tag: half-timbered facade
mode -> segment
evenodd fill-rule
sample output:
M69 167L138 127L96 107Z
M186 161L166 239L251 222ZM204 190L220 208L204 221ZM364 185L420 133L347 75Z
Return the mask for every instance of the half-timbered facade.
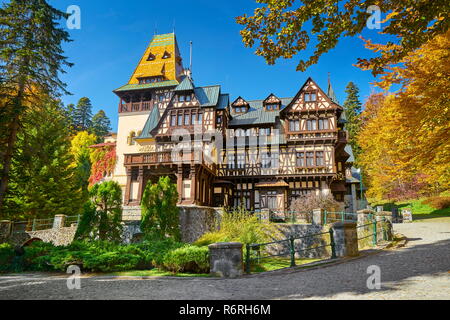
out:
M233 101L217 86L196 87L189 70L184 69L174 33L154 37L128 83L124 86L114 91L120 99L117 144L118 162L114 178L122 185L124 193L124 204L128 207L138 207L145 187L148 183L154 183L162 176L168 176L177 184L180 204L230 207L243 206L250 210L286 210L294 199L313 193L332 193L338 201L343 201L347 190L346 181L346 162L351 156L346 150L348 135L344 129L345 117L343 108L338 104L330 84L326 94L312 78L308 79L293 98L282 98L272 93L262 100L246 101L244 93Z

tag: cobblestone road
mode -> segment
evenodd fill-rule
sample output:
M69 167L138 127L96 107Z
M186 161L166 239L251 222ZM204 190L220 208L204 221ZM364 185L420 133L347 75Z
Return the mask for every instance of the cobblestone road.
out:
M84 278L81 282L82 290L67 290L66 278L43 275L25 275L0 277L0 299L162 299L191 299L195 300L212 299L242 300L257 299L450 299L450 219L442 219L410 224L396 225L395 229L409 238L409 244L403 249L389 251L340 264L306 271L287 272L234 280L194 279L153 279L149 280L133 279L116 280L104 277ZM372 265L377 265L382 269L382 290L372 291L367 288L367 268Z

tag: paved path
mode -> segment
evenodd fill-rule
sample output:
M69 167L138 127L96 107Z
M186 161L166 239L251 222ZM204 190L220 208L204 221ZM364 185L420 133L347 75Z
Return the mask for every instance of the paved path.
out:
M86 278L81 281L82 290L68 290L65 278L45 275L25 275L0 277L0 299L171 299L192 299L196 300L211 299L243 300L256 299L450 299L450 218L438 222L431 221L395 226L396 231L405 234L409 239L408 245L401 250L390 251L341 264L305 271L286 272L281 274L273 274L235 280L187 279L115 280L103 277ZM372 265L379 265L382 273L382 290L372 291L367 288L367 268Z

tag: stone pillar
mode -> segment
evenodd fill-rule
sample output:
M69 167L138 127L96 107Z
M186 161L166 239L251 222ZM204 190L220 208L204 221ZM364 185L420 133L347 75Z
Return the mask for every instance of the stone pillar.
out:
M4 221L0 221L0 239L6 239L10 237L12 230L12 222L9 220L2 220Z
M314 211L313 209L312 224L317 225L323 225L324 223L324 210L320 209L315 209Z
M138 199L139 203L141 203L144 190L145 186L144 185L144 167L140 166L139 169L138 180L139 184L138 195Z
M359 255L358 239L357 230L357 224L348 222L337 222L332 225L333 235L335 246L336 257L353 257Z
M388 212L382 211L384 212L380 212L376 213L376 220L380 223L378 224L383 226L384 230L383 238L387 241L393 241L394 237L393 222L392 212Z
M127 167L126 170L127 180L125 192L125 205L129 205L130 204L131 192L132 169L131 167Z
M356 186L353 182L353 184L351 184L351 188L352 204L352 212L357 212L358 210L358 206Z
M210 262L210 271L211 275L224 278L235 278L243 275L243 243L217 243L209 246Z
M54 229L59 229L64 228L65 223L66 215L57 215L54 217L53 228Z

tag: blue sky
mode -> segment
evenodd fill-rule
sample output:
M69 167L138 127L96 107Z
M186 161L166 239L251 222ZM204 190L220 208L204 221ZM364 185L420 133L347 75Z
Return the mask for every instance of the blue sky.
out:
M69 5L78 5L81 9L81 17L82 25L80 30L69 30L73 42L63 45L69 60L75 64L62 78L68 85L68 90L74 95L63 97L64 104L76 103L80 97L88 96L92 101L95 113L102 108L111 119L113 130L117 130L117 119L118 99L112 91L127 82L157 28L158 33L171 33L174 25L178 42L186 68L189 62L189 42L194 41L193 76L197 86L221 84L223 93L230 93L232 99L241 96L248 100L266 98L271 92L280 97L293 97L310 75L325 91L329 72L338 98L342 104L345 98L345 87L351 80L360 87L362 101L374 90L370 84L374 79L370 72L365 72L353 66L359 57L369 57L372 53L364 48L360 38L343 38L335 49L322 57L318 64L303 73L295 71L298 59L286 60L279 60L275 66L268 66L262 57L254 55L254 49L244 47L239 34L240 26L236 24L234 18L245 13L251 14L257 5L254 0L207 1L203 0L142 1L132 0L127 1L119 0L100 1L84 0L50 0L50 4L65 12ZM373 39L378 39L377 30L367 30L363 36Z

